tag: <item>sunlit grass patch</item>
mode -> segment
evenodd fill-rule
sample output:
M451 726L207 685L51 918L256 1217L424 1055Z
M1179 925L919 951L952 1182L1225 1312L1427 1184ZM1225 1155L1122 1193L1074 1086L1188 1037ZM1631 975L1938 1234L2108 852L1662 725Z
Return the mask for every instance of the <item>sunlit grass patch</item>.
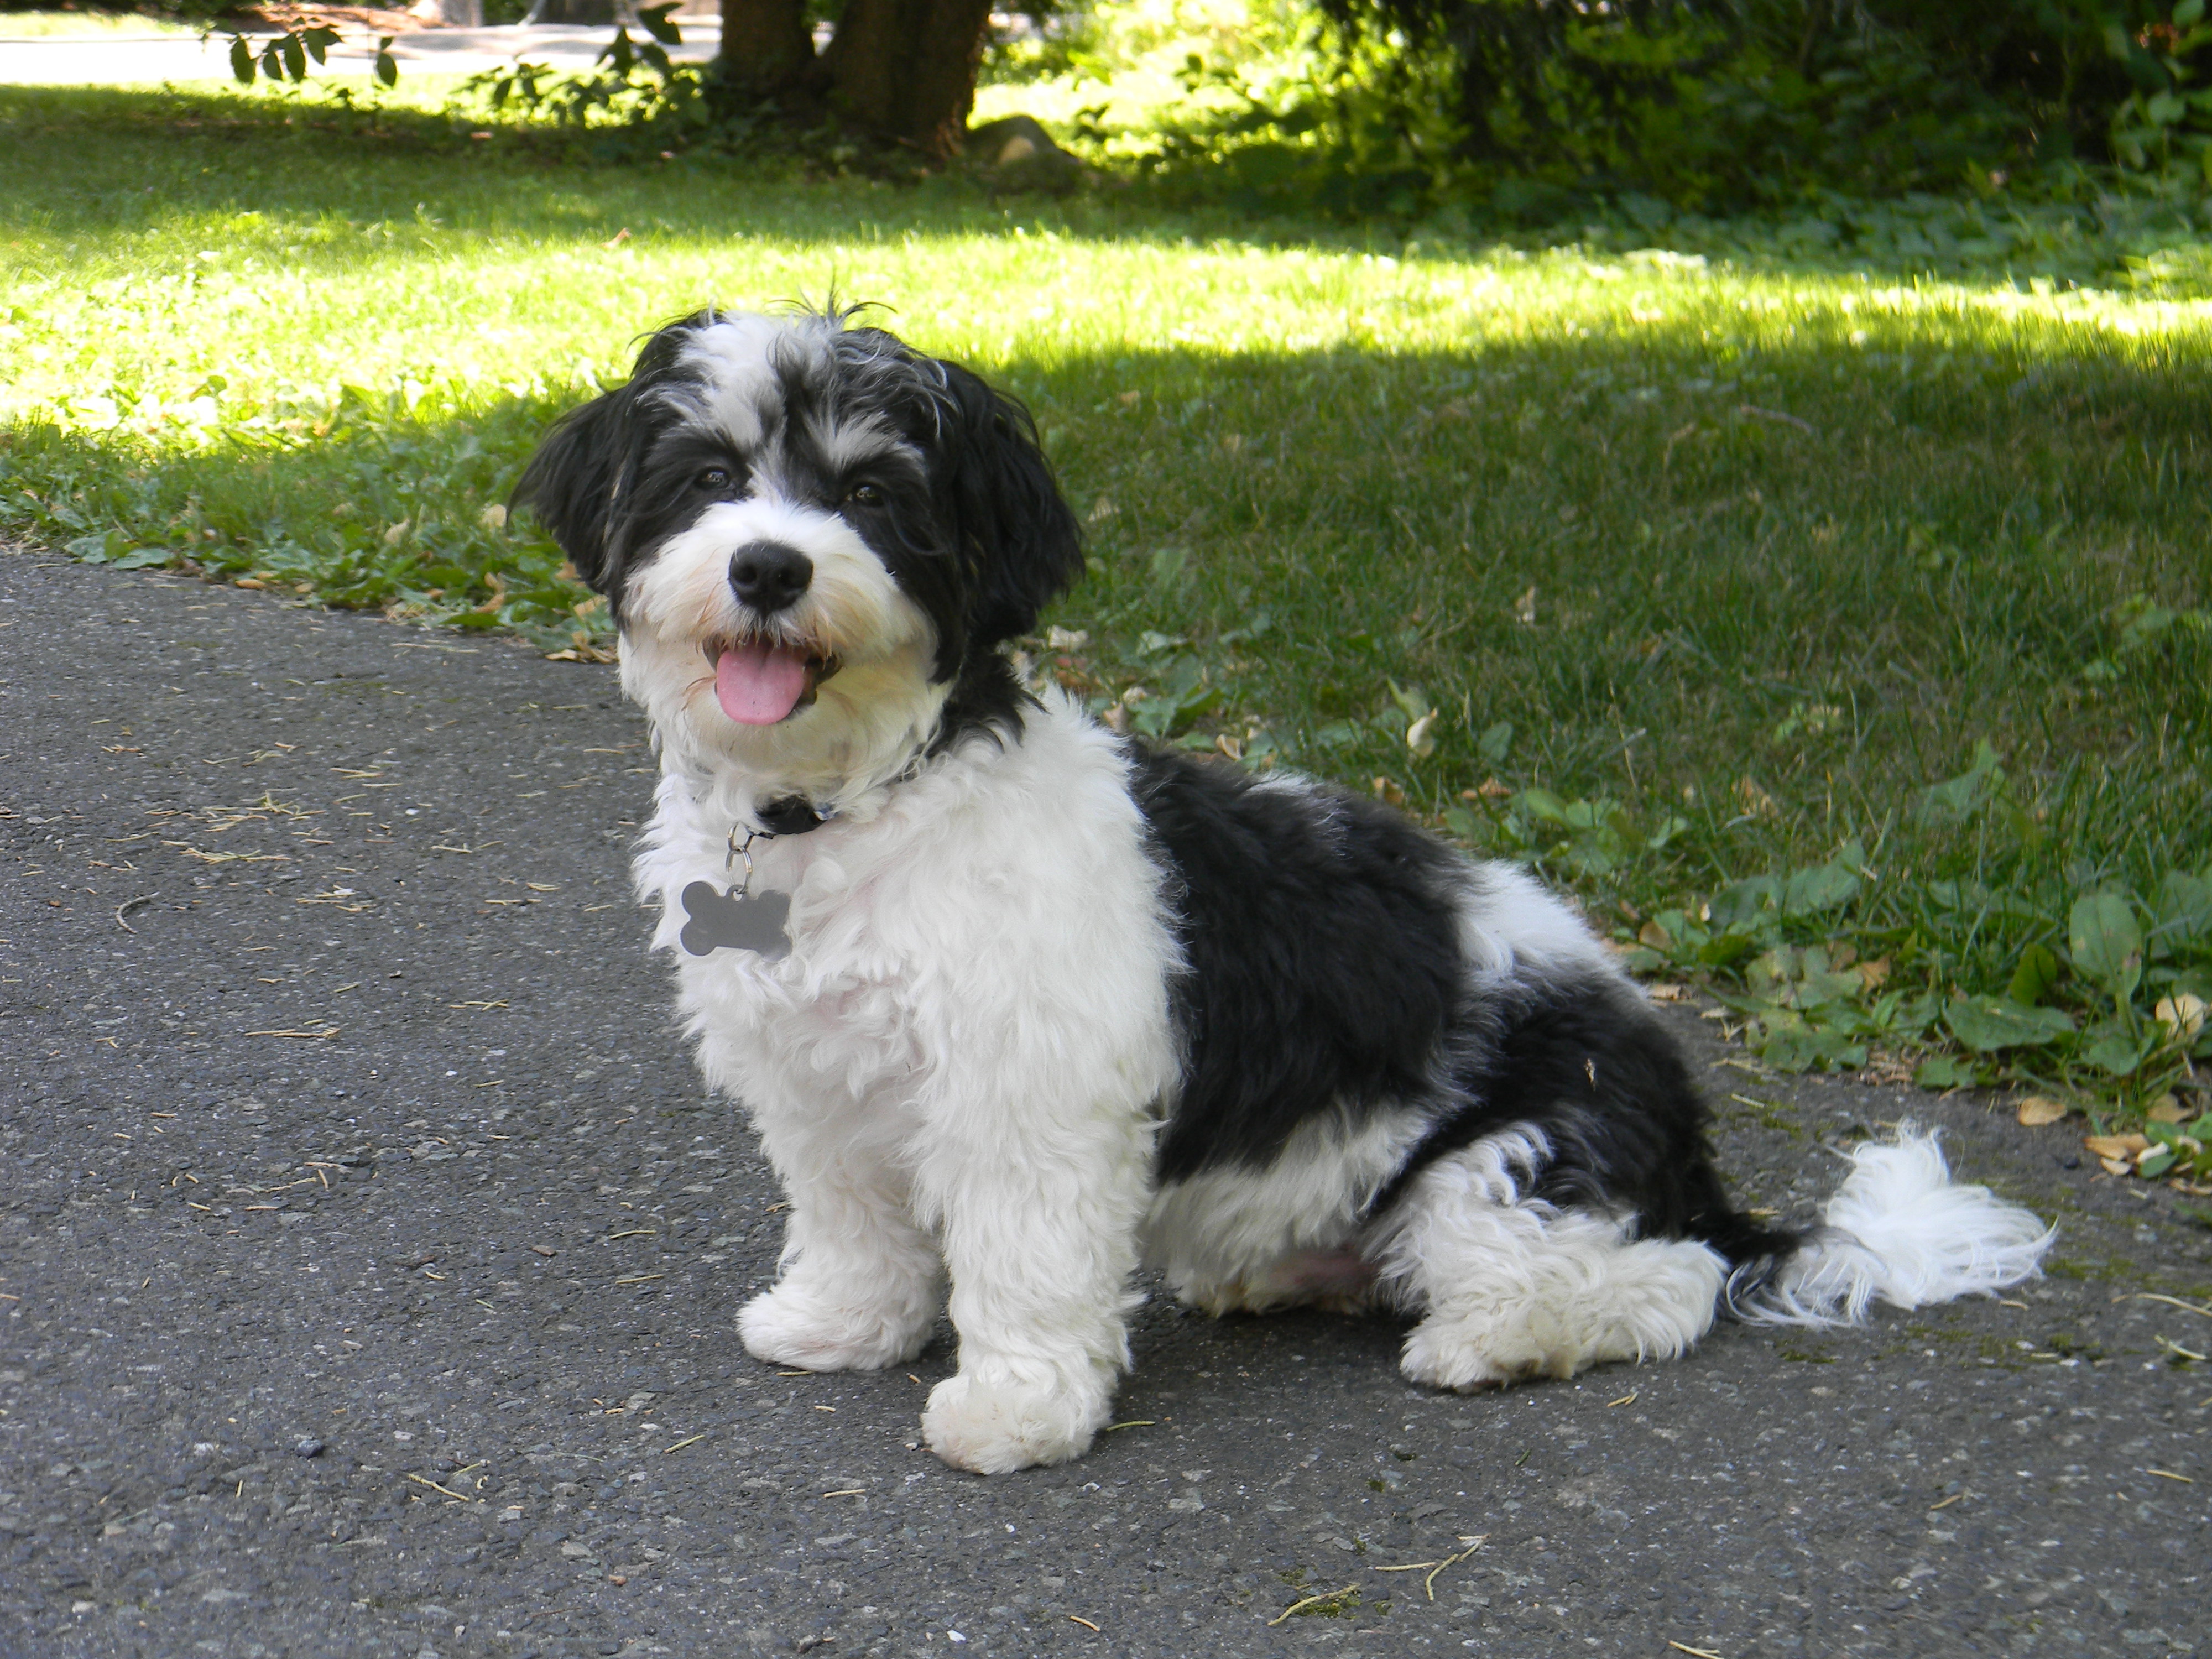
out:
M130 11L64 10L11 10L0 14L0 40L60 40L124 38L194 38L201 32L199 26Z
M840 295L882 303L887 326L1009 383L1030 402L1089 534L1093 569L1030 653L1115 722L1255 764L1293 764L1384 795L1465 841L1572 882L1649 969L1716 985L1772 1065L1859 1064L1944 1047L1929 1083L2023 1075L2141 1109L2204 1110L2184 1058L2208 1045L2185 1000L2211 997L2212 870L2212 635L2203 394L2212 305L2111 292L1741 269L1671 252L1426 248L1365 232L1148 215L1107 199L1008 204L961 187L767 184L708 167L599 172L540 163L429 120L348 139L279 100L0 93L0 134L28 160L5 203L0 514L90 559L179 567L420 620L509 629L587 656L607 646L604 617L546 542L498 510L535 437L559 410L623 374L641 330L696 307Z

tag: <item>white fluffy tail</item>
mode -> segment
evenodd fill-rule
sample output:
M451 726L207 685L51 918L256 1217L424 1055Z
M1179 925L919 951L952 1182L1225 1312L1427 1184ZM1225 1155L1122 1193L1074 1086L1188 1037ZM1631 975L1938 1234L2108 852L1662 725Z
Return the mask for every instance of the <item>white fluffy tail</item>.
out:
M1753 1323L1823 1327L1859 1322L1875 1298L1907 1310L1972 1293L1987 1294L2039 1274L2039 1261L2056 1237L2056 1230L2024 1208L2003 1202L1982 1186L1954 1184L1935 1131L1923 1132L1900 1122L1894 1141L1865 1143L1850 1153L1852 1170L1823 1212L1823 1224L1756 1290L1732 1301L1738 1316Z

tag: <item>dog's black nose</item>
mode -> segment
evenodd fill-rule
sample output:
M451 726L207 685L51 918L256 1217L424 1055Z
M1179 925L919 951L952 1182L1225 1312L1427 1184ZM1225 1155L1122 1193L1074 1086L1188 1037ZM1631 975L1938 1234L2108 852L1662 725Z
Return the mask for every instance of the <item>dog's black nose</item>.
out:
M738 599L762 616L775 613L793 604L811 584L813 568L811 560L795 550L777 543L762 542L744 545L733 555L730 566L730 582Z

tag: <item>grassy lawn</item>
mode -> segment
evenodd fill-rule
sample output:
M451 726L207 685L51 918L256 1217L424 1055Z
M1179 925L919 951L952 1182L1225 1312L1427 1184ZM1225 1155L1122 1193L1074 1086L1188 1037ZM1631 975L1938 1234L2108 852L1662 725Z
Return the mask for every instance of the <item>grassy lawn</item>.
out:
M2128 1122L2205 1111L2185 1054L2212 1054L2189 999L2212 999L2212 543L2207 542L2212 302L1830 270L1754 270L1678 255L1408 244L1395 231L1161 216L1113 196L1000 203L962 185L763 184L727 166L594 171L535 161L503 131L477 142L389 118L374 132L265 97L0 89L0 143L16 160L0 211L0 522L96 560L176 565L429 622L521 630L549 649L600 650L604 625L544 543L498 506L549 418L624 369L640 331L691 307L838 295L885 304L890 327L1009 383L1031 403L1090 533L1092 573L1033 651L1117 721L1256 763L1287 763L1391 798L1473 846L1539 861L1667 980L1701 977L1736 1003L1750 1041L1780 1067L1936 1056L1923 1080L2028 1079Z
M200 33L200 26L127 12L67 11L11 11L0 15L0 40L192 39Z

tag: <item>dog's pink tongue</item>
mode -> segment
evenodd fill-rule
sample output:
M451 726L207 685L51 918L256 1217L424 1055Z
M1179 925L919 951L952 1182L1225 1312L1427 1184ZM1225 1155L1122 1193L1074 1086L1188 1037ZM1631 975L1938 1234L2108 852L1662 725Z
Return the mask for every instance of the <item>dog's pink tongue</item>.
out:
M750 725L775 724L788 717L805 690L807 668L805 653L789 646L750 643L728 648L720 656L715 672L715 692L724 713L734 722Z

